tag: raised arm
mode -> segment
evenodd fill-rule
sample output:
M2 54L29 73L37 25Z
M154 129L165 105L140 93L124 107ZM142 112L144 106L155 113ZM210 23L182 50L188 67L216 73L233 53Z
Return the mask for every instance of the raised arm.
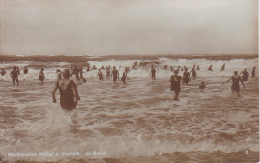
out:
M54 104L56 102L55 93L58 88L58 80L55 84L55 86L52 92L52 96Z
M231 76L226 82L222 82L222 85L224 85L224 84L229 82L232 78Z

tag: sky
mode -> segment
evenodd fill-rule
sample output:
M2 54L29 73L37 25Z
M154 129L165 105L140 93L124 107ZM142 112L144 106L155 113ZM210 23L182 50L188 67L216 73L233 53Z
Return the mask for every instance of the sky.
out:
M0 55L110 55L115 54L117 55L168 54L258 54L258 0L0 0Z

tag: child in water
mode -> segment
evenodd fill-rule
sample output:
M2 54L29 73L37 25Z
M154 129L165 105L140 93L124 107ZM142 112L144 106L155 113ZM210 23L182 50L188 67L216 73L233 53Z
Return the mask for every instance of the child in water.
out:
M206 87L203 81L202 81L200 85L199 84L199 89L203 89L206 88Z

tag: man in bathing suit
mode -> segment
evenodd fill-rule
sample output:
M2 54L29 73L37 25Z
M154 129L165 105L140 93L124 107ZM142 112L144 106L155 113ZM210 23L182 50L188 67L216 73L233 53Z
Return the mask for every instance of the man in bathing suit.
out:
M113 80L116 85L116 80L118 79L119 81L119 73L115 66L113 66L113 70L112 71L111 76L113 76Z

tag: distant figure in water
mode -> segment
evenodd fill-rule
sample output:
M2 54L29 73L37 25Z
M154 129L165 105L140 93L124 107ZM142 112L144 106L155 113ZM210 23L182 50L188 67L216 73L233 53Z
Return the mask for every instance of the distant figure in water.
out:
M197 74L194 67L193 67L191 72L192 76L192 77L196 77Z
M102 74L101 69L99 69L97 76L98 78L99 76L99 80L103 80L103 72Z
M75 84L79 84L79 78L78 73L78 69L75 67L72 72L71 77L70 79L74 81Z
M113 80L116 85L116 80L118 79L119 81L119 73L115 66L113 66L113 71L112 69L111 77L113 77Z
M202 81L200 85L199 84L199 89L203 89L206 88L206 87L203 81Z
M210 67L208 69L209 71L213 71L212 66L211 64Z
M244 88L245 88L245 86L242 79L241 78L238 74L238 71L234 71L234 75L229 79L225 82L222 83L223 86L224 84L230 82L228 81L232 80L232 87L231 85L232 94L237 93L238 96L240 96L239 92L240 92L239 80L241 82Z
M244 71L242 71L239 75L243 74L242 79L244 81L248 81L249 73L247 72L247 68L245 68Z
M28 74L28 69L26 65L23 71L25 73L23 74Z
M125 85L126 83L127 72L126 69L123 73L122 77L121 78L121 79Z
M12 78L13 84L14 86L16 81L18 87L19 84L18 77L18 74L16 66L14 66L12 71L11 71L10 75Z
M1 71L1 76L5 76L6 72L3 67Z
M200 70L199 64L198 66L197 64L196 70Z
M72 111L72 110L76 109L77 104L80 99L77 89L77 85L73 82L75 81L70 80L70 73L69 69L65 69L64 71L63 69L63 79L60 80L55 83L55 86L52 92L52 96L54 104L56 102L55 93L57 89L59 89L60 95L60 102L61 108L68 111Z
M255 77L255 71L256 67L254 66L252 70L252 74L251 72L252 77Z
M225 67L225 62L222 66L220 71L224 71Z
M41 70L39 73L39 82L40 80L43 84L45 77L43 72L44 70L42 67Z
M155 71L153 64L151 67L151 70L149 76L151 75L152 80L155 80L156 73L156 69Z
M108 78L110 75L110 70L108 68L106 71L106 77Z
M171 93L173 96L173 100L179 100L178 98L181 90L180 88L180 84L182 77L180 76L178 76L178 70L174 70L174 75L171 75L171 77L169 81L170 83L171 81L170 89Z
M190 73L188 72L188 68L185 68L185 72L183 74L183 84L189 85L188 84L190 81L191 83Z

